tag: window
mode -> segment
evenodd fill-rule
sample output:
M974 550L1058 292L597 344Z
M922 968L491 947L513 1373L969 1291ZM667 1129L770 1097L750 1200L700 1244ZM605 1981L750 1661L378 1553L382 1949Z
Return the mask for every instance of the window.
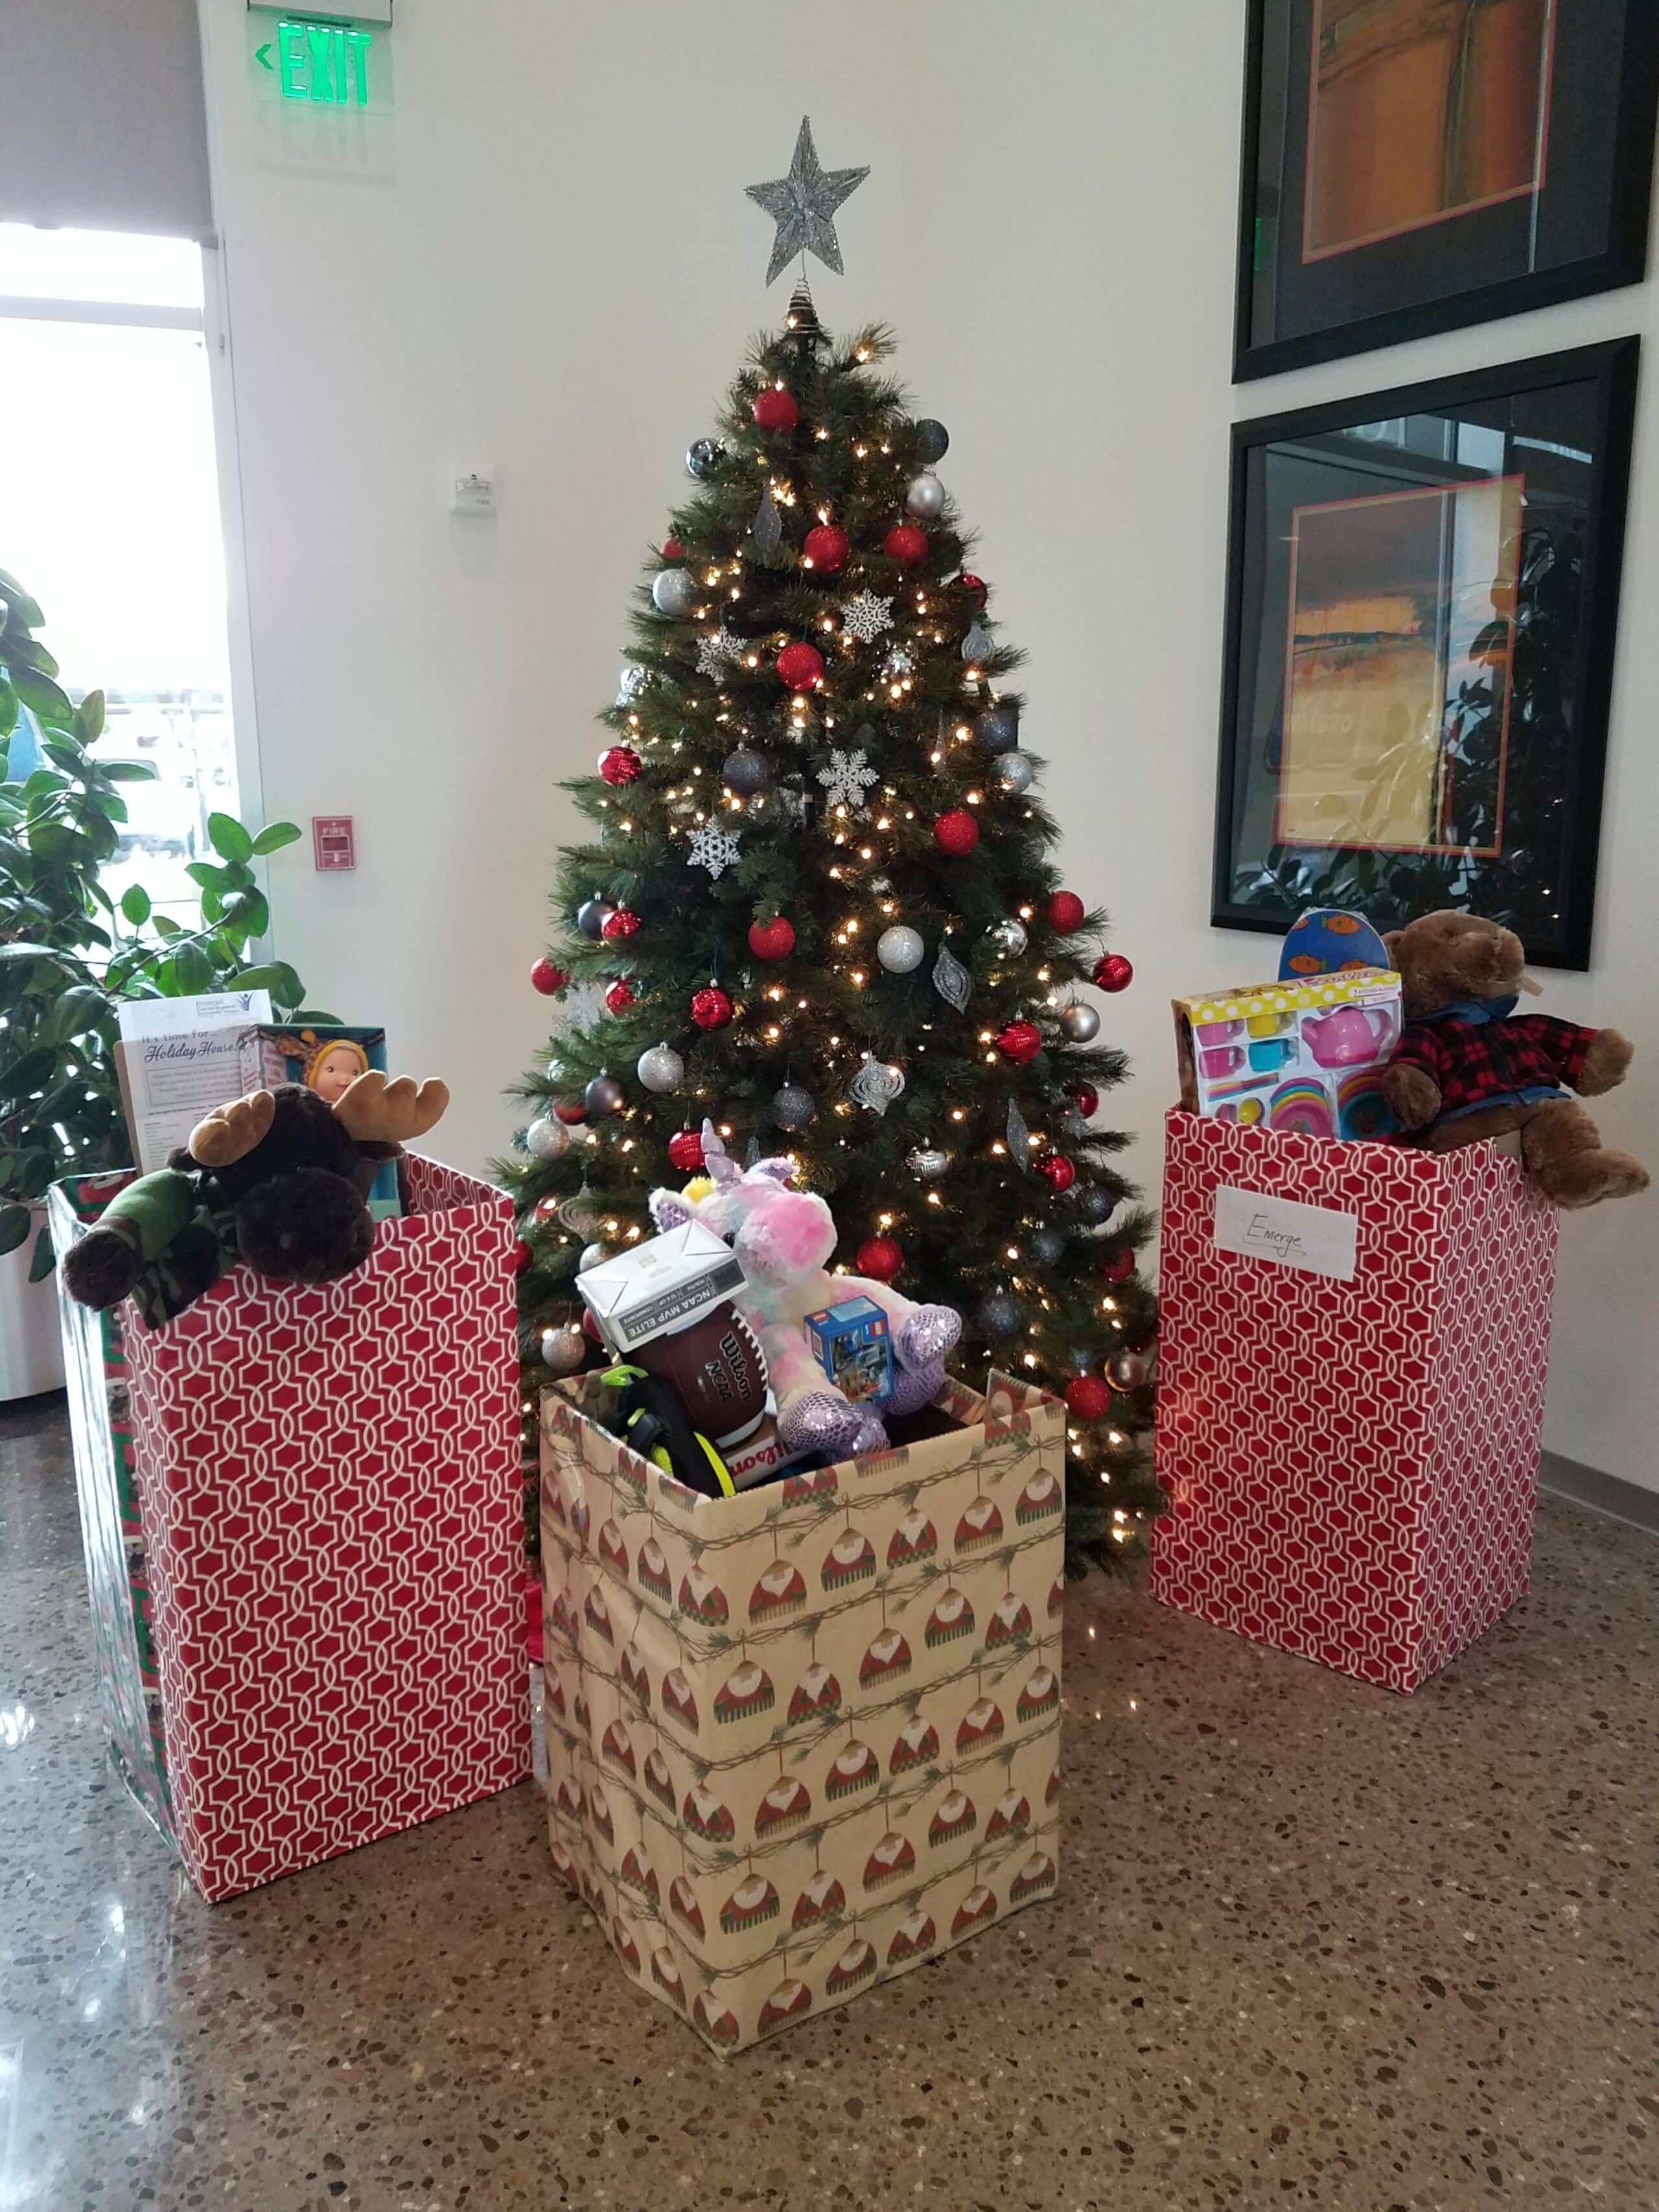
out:
M184 919L195 901L186 866L206 850L206 816L238 808L228 665L225 573L204 317L203 251L191 241L0 223L0 395L7 431L0 471L0 561L42 605L43 633L72 697L101 686L109 705L102 754L153 764L157 781L125 786L129 831L104 881L113 897L135 879Z

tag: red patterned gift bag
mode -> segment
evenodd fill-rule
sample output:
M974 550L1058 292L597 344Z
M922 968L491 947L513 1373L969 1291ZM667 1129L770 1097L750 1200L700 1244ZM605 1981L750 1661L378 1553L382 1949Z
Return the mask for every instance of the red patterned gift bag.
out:
M1488 1143L1437 1156L1404 1147L1261 1131L1179 1111L1170 1115L1161 1256L1158 1468L1172 1510L1154 1525L1151 1588L1164 1602L1246 1636L1401 1692L1413 1690L1497 1620L1526 1589L1542 1421L1557 1231L1555 1211L1526 1190L1518 1163Z
M110 1589L119 1561L106 1531L132 1524L144 1560L172 1832L190 1876L210 1900L228 1897L498 1791L530 1772L512 1205L484 1183L411 1157L408 1217L381 1224L371 1258L343 1281L314 1290L274 1285L239 1267L184 1312L155 1330L121 1308L130 1447L98 1449L106 1374L97 1319L65 1300L66 1346L77 1396L76 1468L94 1609L124 1631L131 1603ZM123 1666L126 1639L100 1636L100 1671ZM76 1231L70 1206L58 1201L53 1229L65 1244ZM133 1481L120 1502L106 1494L124 1456Z

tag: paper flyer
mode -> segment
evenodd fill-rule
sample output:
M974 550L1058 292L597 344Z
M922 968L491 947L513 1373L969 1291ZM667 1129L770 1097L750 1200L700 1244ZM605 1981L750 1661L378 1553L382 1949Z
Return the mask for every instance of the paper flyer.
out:
M131 1002L119 1008L120 1045L118 1053L135 1161L142 1173L164 1166L171 1152L185 1142L196 1124L216 1108L241 1094L238 1042L248 1024L270 1021L269 993L258 990Z

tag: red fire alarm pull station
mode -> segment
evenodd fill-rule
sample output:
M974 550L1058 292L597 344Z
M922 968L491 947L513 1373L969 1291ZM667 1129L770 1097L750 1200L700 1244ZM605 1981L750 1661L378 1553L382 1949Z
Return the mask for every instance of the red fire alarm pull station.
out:
M355 837L353 818L348 816L313 817L314 865L319 872L349 871L355 869Z

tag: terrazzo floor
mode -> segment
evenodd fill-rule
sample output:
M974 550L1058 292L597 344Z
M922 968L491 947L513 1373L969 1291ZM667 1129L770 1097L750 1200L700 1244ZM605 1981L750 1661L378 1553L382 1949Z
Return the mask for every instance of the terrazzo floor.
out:
M1309 2206L1376 2212L1558 2204L1659 2208L1659 1662L1655 1540L1559 1501L1542 1505L1533 1594L1473 1650L1408 1701L1252 1647L1097 1581L1069 1606L1064 1894L926 1967L725 2065L624 1980L599 1935L551 1880L531 1786L216 1908L200 1904L112 1776L102 1753L62 1404L41 1400L0 1415L0 2210L230 2212L482 2212L935 2206L965 2212L1166 2212Z

